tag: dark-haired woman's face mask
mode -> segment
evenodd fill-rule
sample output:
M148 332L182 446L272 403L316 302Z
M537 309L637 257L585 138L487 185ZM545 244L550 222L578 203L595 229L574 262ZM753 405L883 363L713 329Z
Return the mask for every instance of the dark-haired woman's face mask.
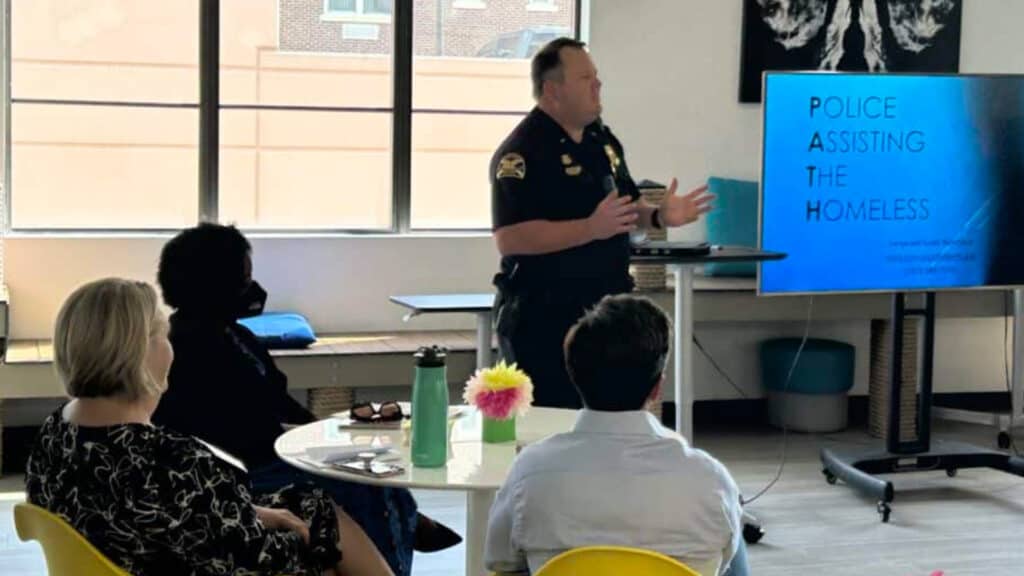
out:
M263 313L267 297L267 292L255 281L250 281L247 287L240 295L236 307L235 314L237 318L243 318L257 316Z

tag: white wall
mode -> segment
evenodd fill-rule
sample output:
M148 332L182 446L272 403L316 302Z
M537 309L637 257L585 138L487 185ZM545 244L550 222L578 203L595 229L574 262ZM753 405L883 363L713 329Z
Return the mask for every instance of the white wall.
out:
M361 236L341 237L253 237L254 276L269 291L268 309L296 310L307 314L317 330L328 332L360 332L398 329L473 328L473 320L459 315L417 318L409 324L402 324L403 309L387 301L387 296L400 294L491 290L490 281L497 267L498 255L489 234L455 238L434 236L400 237ZM169 237L106 237L88 236L40 237L26 236L7 238L6 266L11 302L11 323L14 338L50 338L56 311L64 297L81 282L106 276L126 276L154 283L160 249Z
M604 118L624 143L632 173L666 181L676 175L682 187L693 187L711 175L757 180L759 176L760 134L760 104L739 104L738 98L743 0L591 0L590 47L603 82ZM1018 23L1024 20L1024 3L1019 0L965 0L963 9L960 71L982 73L1024 73L1024 57ZM678 237L699 237L704 231L697 227L679 231Z
M757 178L760 130L758 106L737 104L741 13L741 0L591 0L590 44L604 81L605 117L624 142L633 174L663 180L676 174L684 186L695 185L711 174L747 178ZM401 322L402 310L386 301L388 296L397 293L490 290L490 280L497 267L497 255L490 236L432 237L254 237L255 275L270 291L269 307L295 309L308 314L321 331L363 331L454 327L471 328L472 319L456 315ZM18 237L6 239L6 278L12 297L12 329L15 338L48 338L60 301L73 287L90 278L118 274L153 281L159 251L166 237ZM1002 321L990 319L945 320L939 327L936 384L938 390L999 390L1004 385L1001 359ZM1024 57L1020 57L1019 23L1024 20L1024 3L1017 0L969 0L964 9L961 67L964 72L1024 72ZM718 360L745 387L756 387L755 340L778 335L799 335L802 327L792 324L748 326L703 324L697 328ZM700 357L696 366L698 399L736 396ZM846 322L815 326L814 335L832 336L861 345L866 344L866 322ZM857 392L866 391L864 361L858 363ZM687 234L700 237L703 228L696 226Z

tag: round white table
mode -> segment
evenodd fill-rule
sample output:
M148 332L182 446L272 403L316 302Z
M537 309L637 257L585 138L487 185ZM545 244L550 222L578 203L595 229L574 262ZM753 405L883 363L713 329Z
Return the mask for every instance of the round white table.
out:
M482 420L477 410L465 408L466 414L454 421L450 438L448 463L442 468L417 468L409 463L409 446L403 446L403 433L399 430L340 428L341 420L330 418L292 429L279 437L275 444L276 453L289 464L313 474L359 483L393 487L418 488L438 490L459 490L467 492L466 555L466 576L486 575L483 555L488 516L496 491L504 482L518 449L550 435L570 430L575 422L577 411L573 410L533 407L525 417L517 419L517 441L501 444L488 444L481 441ZM401 453L401 464L406 468L403 474L385 478L374 478L316 464L331 455L358 445L370 448L391 446Z

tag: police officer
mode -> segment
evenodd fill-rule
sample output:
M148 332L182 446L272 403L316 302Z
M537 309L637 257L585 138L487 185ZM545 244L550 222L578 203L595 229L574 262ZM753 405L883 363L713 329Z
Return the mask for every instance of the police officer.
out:
M544 46L535 56L530 67L536 106L498 148L491 163L493 229L501 259L501 271L494 279L499 292L496 307L497 331L503 358L520 366L533 379L536 406L579 408L581 402L565 371L562 347L564 336L579 317L605 295L631 291L629 233L640 227L658 228L692 223L711 208L705 186L678 197L674 178L663 202L656 207L639 200L639 193L625 162L622 145L601 121L600 80L583 42L561 37Z

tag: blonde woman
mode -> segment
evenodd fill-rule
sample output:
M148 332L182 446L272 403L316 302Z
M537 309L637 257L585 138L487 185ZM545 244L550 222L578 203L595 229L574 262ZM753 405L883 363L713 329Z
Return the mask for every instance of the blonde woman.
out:
M217 457L208 447L191 437L151 424L150 418L167 386L167 375L173 359L166 320L158 307L155 291L147 284L119 279L104 279L81 286L70 295L58 314L54 344L56 371L72 400L46 419L30 455L26 480L29 501L63 517L114 562L136 576L152 574L212 575L237 574L319 574L388 575L392 572L362 530L318 490L288 487L253 501L245 472Z

